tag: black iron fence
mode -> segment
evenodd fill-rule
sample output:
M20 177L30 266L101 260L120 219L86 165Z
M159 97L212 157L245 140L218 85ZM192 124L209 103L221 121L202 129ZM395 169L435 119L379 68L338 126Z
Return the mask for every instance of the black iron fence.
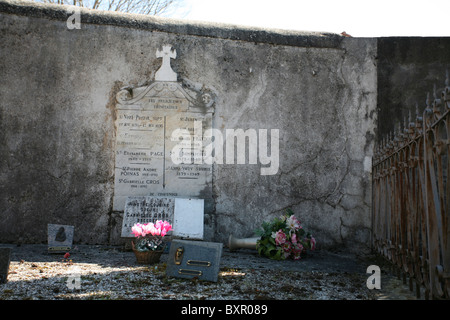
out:
M372 224L372 245L375 250L389 260L404 275L404 281L409 278L410 289L415 290L418 297L423 290L427 299L450 299L450 184L448 179L450 164L450 92L448 71L444 89L439 97L434 89L434 99L427 98L426 107L422 113L416 105L416 118L405 120L404 125L399 124L395 132L381 142L375 149L372 168L373 188Z

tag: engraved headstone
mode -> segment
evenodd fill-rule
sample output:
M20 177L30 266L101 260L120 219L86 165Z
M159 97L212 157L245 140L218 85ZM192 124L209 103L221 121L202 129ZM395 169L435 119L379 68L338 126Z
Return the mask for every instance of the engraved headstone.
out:
M177 74L171 69L170 60L176 58L176 51L169 46L164 46L156 52L157 58L162 58L162 64L155 77L155 81L144 87L121 90L116 97L118 103L116 107L116 125L115 174L113 210L122 211L128 196L143 196L189 198L207 197L212 195L212 164L208 164L203 161L204 148L212 142L207 130L212 128L212 118L215 95L213 90L187 80L177 82Z
M73 241L74 230L74 226L53 224L48 224L48 253L62 253L70 251L72 249Z
M122 224L122 228L121 237L128 238L134 237L130 229L137 223L145 224L150 222L154 223L158 220L168 221L172 225L173 229L171 233L172 236L193 239L203 239L204 207L204 199L198 199L169 198L144 196L139 197L127 197Z
M121 236L125 238L135 237L134 236L131 231L132 226L137 223L144 224L152 222L153 224L158 220L168 221L173 226L174 211L175 205L175 199L173 198L153 197L147 196L145 197L128 197L125 205Z
M171 277L192 279L195 278L202 280L217 282L223 245L222 243L221 243L181 240L172 240L172 242L169 253L166 271L167 276Z
M3 284L7 282L7 279L9 270L10 260L11 248L0 248L0 284Z

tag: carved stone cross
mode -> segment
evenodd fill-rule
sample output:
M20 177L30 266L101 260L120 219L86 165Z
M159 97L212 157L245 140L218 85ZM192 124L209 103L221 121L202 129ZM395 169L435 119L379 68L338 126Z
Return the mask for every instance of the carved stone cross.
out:
M177 82L177 75L172 69L170 63L170 59L176 59L176 50L169 45L163 45L162 50L158 49L156 52L156 58L162 58L162 64L160 68L155 75L155 81L172 81Z

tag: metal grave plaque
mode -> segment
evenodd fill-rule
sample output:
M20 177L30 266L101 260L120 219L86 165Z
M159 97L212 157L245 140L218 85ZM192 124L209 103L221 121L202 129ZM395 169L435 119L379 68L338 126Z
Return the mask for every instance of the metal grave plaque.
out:
M195 278L208 281L217 282L223 245L222 243L182 240L173 240L170 249L167 264L166 272L167 276L171 277L191 279Z

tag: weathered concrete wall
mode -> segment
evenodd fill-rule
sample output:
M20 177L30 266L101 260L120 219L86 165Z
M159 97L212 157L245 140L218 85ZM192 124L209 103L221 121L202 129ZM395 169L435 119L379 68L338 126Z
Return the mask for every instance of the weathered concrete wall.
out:
M410 112L413 122L416 118L416 105L421 117L426 106L427 93L429 93L430 104L434 101L433 89L434 85L438 96L445 86L446 70L450 71L450 37L433 37L429 38L415 37L406 38L391 37L378 39L378 47L377 51L378 63L377 71L378 83L378 109L377 140L385 138L399 126L403 126L404 120L408 119Z
M251 236L251 231L259 226L261 220L280 215L285 208L291 207L300 217L306 226L312 228L323 244L332 245L348 244L353 241L363 243L367 240L370 223L370 161L374 124L375 90L376 86L374 57L375 41L351 39L342 42L338 47L328 48L278 47L259 45L258 52L261 58L256 60L250 54L239 62L235 61L244 81L239 87L225 87L223 91L235 93L226 97L225 108L217 108L218 127L241 128L280 128L280 170L275 176L260 176L258 168L249 166L244 170L238 166L217 166L215 187L217 196L216 211L217 228L225 235L233 233L243 236ZM239 56L241 50L233 48L233 56ZM250 67L254 71L245 73Z
M0 121L2 129L0 136L0 241L46 242L46 223L70 224L75 226L75 243L120 243L121 212L112 212L112 200L114 191L115 95L123 86L141 86L152 81L161 61L154 56L160 45L170 43L177 51L177 59L171 62L180 79L187 79L213 87L217 94L213 126L225 133L225 129L279 129L279 171L274 175L260 175L261 165L241 164L215 164L213 172L213 203L208 205L205 220L205 240L225 241L231 233L239 237L251 236L261 222L283 214L286 208L292 208L307 228L313 231L318 242L325 247L344 246L351 248L369 245L371 192L370 163L375 133L377 81L376 63L377 39L344 38L337 35L249 29L223 25L195 24L150 17L81 11L81 29L69 30L66 26L68 14L65 7L0 1Z

